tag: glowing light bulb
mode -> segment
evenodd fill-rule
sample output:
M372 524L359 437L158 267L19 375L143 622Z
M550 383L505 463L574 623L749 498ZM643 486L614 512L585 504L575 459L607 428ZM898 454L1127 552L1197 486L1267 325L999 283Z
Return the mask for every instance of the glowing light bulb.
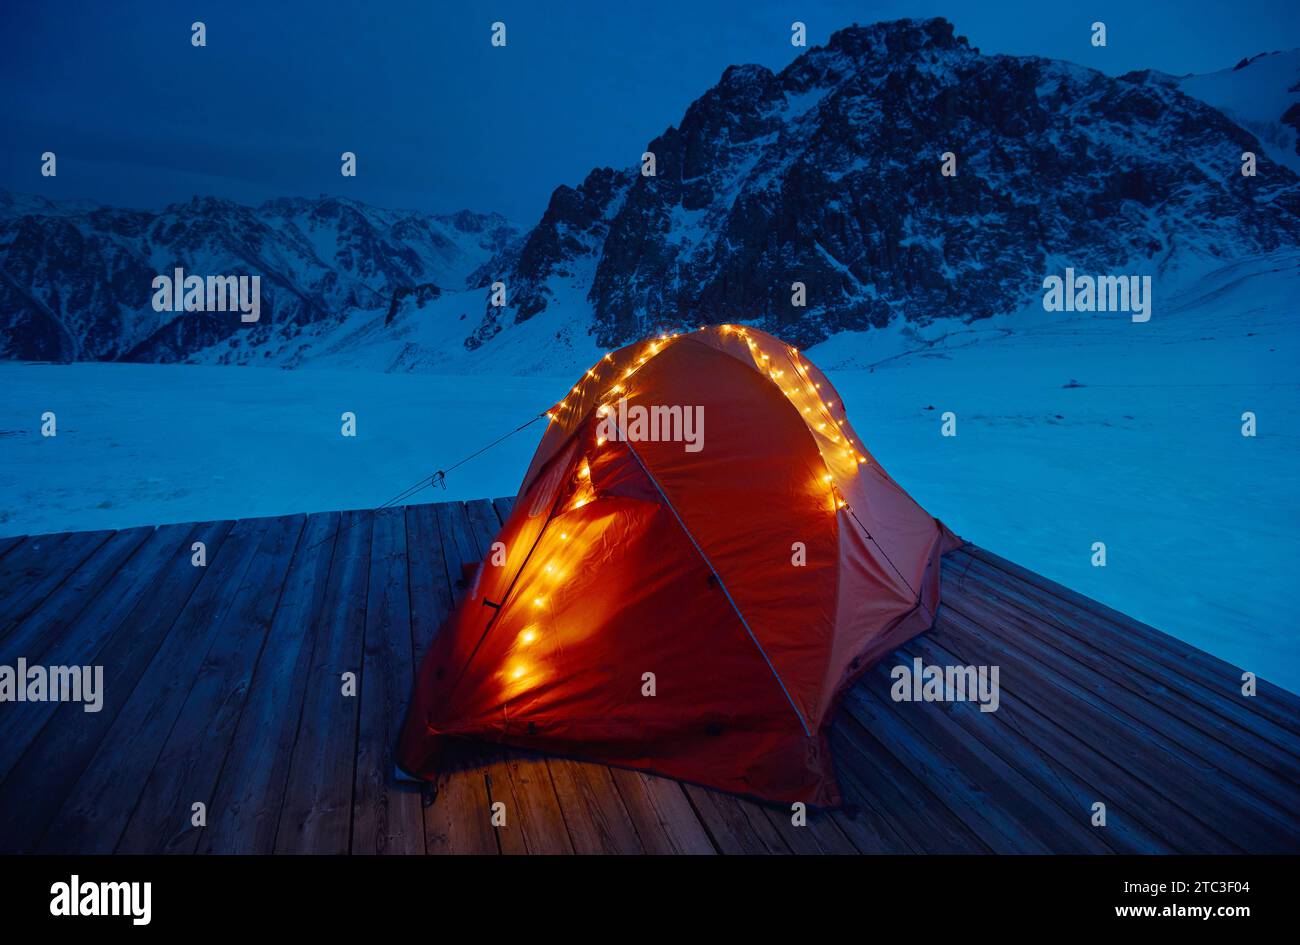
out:
M517 666L512 672L511 677L517 680L524 676L526 671L524 666Z
M533 643L536 639L537 635L535 630L529 628L522 632L520 636L520 642L525 645Z
M829 483L833 481L833 476L828 473L823 477L825 482Z
M569 537L567 533L562 532L560 535L560 539L563 541L567 541Z
M533 605L536 607L541 607L544 603L544 599L540 597L533 598Z

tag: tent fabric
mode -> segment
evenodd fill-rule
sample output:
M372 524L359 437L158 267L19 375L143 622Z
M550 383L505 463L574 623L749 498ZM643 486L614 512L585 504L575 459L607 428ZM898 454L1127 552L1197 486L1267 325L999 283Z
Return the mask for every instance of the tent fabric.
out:
M854 432L831 382L797 350L754 328L719 326L628 345L598 362L556 407L493 552L479 565L464 597L441 628L420 669L398 748L399 766L415 778L436 779L445 738L467 737L636 768L767 800L834 807L841 801L825 734L841 694L879 658L932 625L939 598L939 556L961 543L887 475ZM696 448L679 437L638 438L635 407L679 408L703 419Z

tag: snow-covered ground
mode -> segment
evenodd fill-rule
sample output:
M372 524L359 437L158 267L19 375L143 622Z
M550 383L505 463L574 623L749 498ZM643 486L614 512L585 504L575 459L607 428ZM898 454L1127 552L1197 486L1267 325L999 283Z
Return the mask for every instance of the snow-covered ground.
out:
M974 327L939 322L924 331L835 338L808 353L831 373L857 429L879 460L925 507L972 540L1291 689L1300 692L1300 634L1292 601L1300 516L1300 335L1294 307L1300 296L1300 254L1280 254L1159 281L1151 322L1135 325L1124 315L1067 316L1032 310ZM434 469L443 468L553 404L573 382L572 376L386 374L361 370L302 370L110 364L41 365L0 362L0 535L376 506ZM447 492L423 491L411 501L513 495L541 431L540 423L450 475ZM40 437L40 416L46 410L57 413L58 437ZM357 414L358 437L339 436L343 411ZM957 414L957 437L939 435L944 411ZM1107 567L1089 564L1095 540L1107 544ZM1242 413L1257 414L1258 436L1242 437Z

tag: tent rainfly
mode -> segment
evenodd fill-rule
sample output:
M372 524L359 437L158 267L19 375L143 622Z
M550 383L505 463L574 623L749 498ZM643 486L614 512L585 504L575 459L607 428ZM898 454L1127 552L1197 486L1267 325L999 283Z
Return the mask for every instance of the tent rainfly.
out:
M628 345L599 361L555 408L506 524L422 662L398 748L398 765L408 776L435 780L445 738L473 738L645 770L766 800L835 807L840 799L826 737L839 697L873 662L931 626L939 598L940 556L961 542L922 508L878 465L849 424L843 405L826 377L795 349L758 329L723 325Z

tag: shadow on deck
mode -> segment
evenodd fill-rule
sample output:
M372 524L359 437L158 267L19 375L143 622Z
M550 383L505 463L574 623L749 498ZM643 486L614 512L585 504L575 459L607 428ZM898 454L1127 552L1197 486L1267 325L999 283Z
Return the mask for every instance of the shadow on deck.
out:
M452 770L431 790L394 783L392 752L418 660L453 602L462 564L482 559L510 499L0 539L0 665L102 665L103 708L90 714L78 704L0 702L0 852L96 852L542 853L1295 852L1300 849L1300 698L1262 681L1254 698L1241 695L1241 670L972 545L944 558L942 608L934 628L880 663L848 694L830 736L847 805L792 827L789 811L643 773L471 743L458 744ZM999 665L1001 706L987 714L972 703L898 703L890 700L890 667L918 658L928 664ZM347 671L364 681L355 699L340 693ZM507 826L490 825L493 802L506 801ZM192 546L205 543L207 567L191 565ZM1105 804L1105 827L1091 824L1097 803Z

